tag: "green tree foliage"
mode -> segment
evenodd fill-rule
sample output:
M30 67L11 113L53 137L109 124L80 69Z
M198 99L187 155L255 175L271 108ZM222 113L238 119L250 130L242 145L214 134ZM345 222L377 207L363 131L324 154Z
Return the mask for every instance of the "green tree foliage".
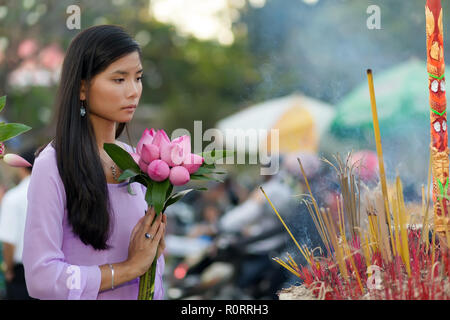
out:
M365 79L365 69L372 68L375 73L393 66L411 57L425 60L425 18L423 1L381 0L375 2L367 0L320 0L313 6L301 1L267 0L264 8L254 8L247 4L240 11L240 18L234 23L235 41L231 46L222 46L213 41L204 41L179 35L174 27L157 22L148 13L149 0L102 0L94 1L9 0L0 2L0 47L6 38L5 58L0 64L0 94L9 94L9 107L5 115L9 121L26 122L36 130L48 124L56 87L35 87L17 91L8 86L7 77L21 62L16 53L19 43L28 37L38 40L40 48L56 41L64 51L78 31L66 28L67 6L75 4L81 8L81 29L103 23L119 24L145 42L142 46L145 72L144 89L141 106L150 108L154 121L149 126L163 127L170 131L179 127L192 130L193 120L202 120L204 129L214 126L217 120L249 104L298 91L334 104ZM366 25L368 5L379 5L381 12L381 30L369 30ZM443 0L445 26L449 20L450 4ZM445 43L450 44L449 33L444 33ZM6 7L8 13L2 15ZM237 32L243 29L248 32Z
M204 129L211 127L222 117L231 113L251 99L254 88L260 78L255 66L256 62L250 54L245 37L236 37L235 43L230 46L222 46L213 41L201 41L191 37L181 37L173 27L157 22L149 16L148 9L149 0L121 1L102 0L96 1L79 1L75 3L69 0L55 1L48 0L34 1L6 1L7 15L0 20L0 36L9 40L5 53L6 58L0 65L0 92L8 93L10 107L6 115L11 121L20 120L29 124L37 131L52 122L49 113L55 114L52 108L56 87L31 87L19 90L10 87L7 80L10 73L19 66L22 61L17 56L17 48L24 39L31 38L37 40L40 48L51 43L58 43L65 51L71 40L80 30L69 30L66 26L66 20L69 15L65 12L69 5L76 4L81 8L81 30L96 24L117 24L125 27L130 34L143 36L148 40L143 44L144 88L141 103L142 108L151 107L156 116L155 122L147 125L163 127L169 132L177 128L193 129L193 120L202 120ZM41 12L37 19L30 19L31 14Z

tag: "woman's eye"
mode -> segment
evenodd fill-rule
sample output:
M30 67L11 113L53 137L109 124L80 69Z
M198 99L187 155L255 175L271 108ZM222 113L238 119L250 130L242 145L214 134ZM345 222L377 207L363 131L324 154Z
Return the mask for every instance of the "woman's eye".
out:
M137 81L142 81L143 76L141 76L137 78Z
M113 80L117 83L120 83L124 81L124 79L120 78L122 79L115 79Z

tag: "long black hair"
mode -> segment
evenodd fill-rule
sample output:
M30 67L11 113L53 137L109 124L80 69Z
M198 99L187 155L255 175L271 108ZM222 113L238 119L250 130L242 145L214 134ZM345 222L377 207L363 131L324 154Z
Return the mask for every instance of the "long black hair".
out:
M101 25L88 28L77 35L70 44L64 60L55 106L57 111L55 136L52 142L56 152L58 170L65 188L68 214L68 220L74 232L84 244L89 245L98 250L104 250L110 247L107 243L111 230L110 207L106 177L104 173L99 154L93 127L89 119L89 88L90 82L93 77L106 69L110 64L129 53L138 52L142 59L140 47L124 29L118 26L110 25ZM87 94L85 103L86 115L81 118L80 111L81 106L80 95L82 79L86 82ZM119 123L116 129L116 140L126 127L129 140L128 123ZM36 152L37 156L45 146Z

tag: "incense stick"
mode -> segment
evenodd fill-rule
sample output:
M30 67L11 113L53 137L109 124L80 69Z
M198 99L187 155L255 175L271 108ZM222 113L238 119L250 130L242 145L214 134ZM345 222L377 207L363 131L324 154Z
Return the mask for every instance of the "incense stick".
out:
M312 200L315 211L318 218L319 224L320 224L325 236L326 236L328 241L330 241L323 225L323 221L322 221L319 213L320 213L317 203L314 196L313 196L308 180L302 164L300 158L297 158L303 177L309 193ZM329 247L328 242L325 242L326 247L329 255L331 256L331 252Z
M396 179L397 193L399 208L399 228L401 240L402 256L405 265L408 273L409 277L411 277L411 272L410 261L407 229L406 214L406 210L404 206L403 190L400 178L398 175Z
M269 203L276 214L279 220L280 220L287 231L298 248L307 261L310 263L309 258L304 252L292 234L290 230L287 226L284 221L281 217L278 212L275 208L262 187L260 187L260 189L263 193Z
M391 244L394 249L394 246L392 234L389 204L388 198L386 178L384 166L383 156L380 131L377 112L375 94L373 79L372 70L368 68L367 72L369 88L373 121L374 132L378 159L380 178L382 190L384 201L385 213L387 222L388 222L391 239Z

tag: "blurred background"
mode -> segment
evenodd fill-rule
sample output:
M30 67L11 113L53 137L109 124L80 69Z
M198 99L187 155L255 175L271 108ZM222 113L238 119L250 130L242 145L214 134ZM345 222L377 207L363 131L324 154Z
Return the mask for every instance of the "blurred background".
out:
M0 4L0 96L7 95L6 107L0 115L0 121L20 122L32 127L30 131L5 143L8 152L15 152L50 142L53 132L53 103L66 47L80 30L67 28L66 21L72 15L65 10L72 5L79 6L81 30L96 24L121 24L140 44L143 50L144 88L140 104L131 123L131 142L135 146L145 128L164 128L168 133L183 127L193 133L194 121L202 121L202 129L253 128L278 129L280 133L280 171L274 176L261 176L261 164L225 165L225 183L210 183L207 192L192 193L167 211L170 222L167 238L165 287L167 299L276 299L276 291L299 281L271 259L289 252L301 264L302 258L259 189L261 185L300 243L315 247L322 245L300 196L307 192L295 157L301 157L315 195L322 206L332 206L338 185L333 169L319 159L352 151L373 160L375 148L366 70L373 70L387 176L391 180L398 172L405 184L406 200L419 198L421 185L426 183L428 163L429 120L424 1L378 0L103 0L95 1L3 0ZM17 172L0 162L0 195L20 183ZM443 2L444 29L450 13L449 2ZM368 177L376 171L376 166L368 166ZM4 292L4 283L0 273L0 292ZM449 44L448 33L444 32L444 43ZM127 136L119 139L128 143Z

